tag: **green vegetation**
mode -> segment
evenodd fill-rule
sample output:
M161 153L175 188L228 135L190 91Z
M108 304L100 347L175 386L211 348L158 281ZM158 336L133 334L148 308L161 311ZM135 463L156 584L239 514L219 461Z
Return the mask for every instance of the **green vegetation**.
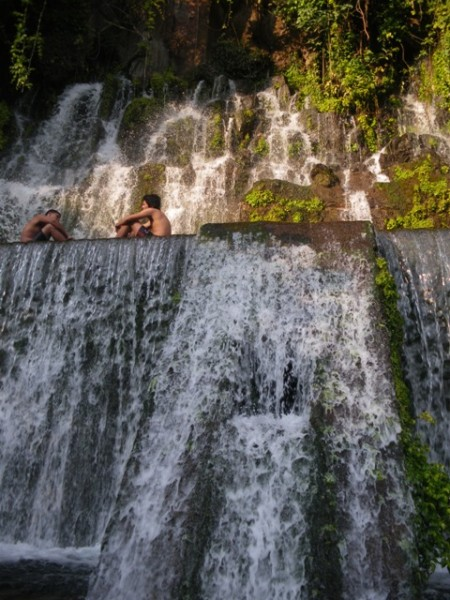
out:
M224 153L225 145L225 138L223 118L221 110L216 110L210 119L208 124L209 136L209 146L208 150L210 155L215 157L219 156Z
M403 447L406 475L411 487L416 510L414 518L419 572L418 583L422 586L437 564L450 568L450 480L442 465L430 462L428 458L428 449L420 440L415 430L415 420L413 416L409 390L404 380L402 365L403 323L397 307L398 295L393 278L390 274L385 259L378 258L377 263L378 270L375 281L382 296L384 309L390 335L390 348L396 396L402 429L401 442Z
M256 142L254 149L254 153L258 156L263 157L268 155L270 150L269 145L267 141L263 136L259 136Z
M263 81L268 75L272 68L270 56L268 52L246 46L236 42L236 40L220 39L216 46L213 59L217 72L234 79L244 79L250 81Z
M135 128L135 127L144 125L150 121L159 111L161 106L159 102L153 98L141 97L132 100L128 105L125 111L121 125L126 130Z
M110 117L112 112L119 88L119 79L115 76L109 73L104 80L100 102L99 115L102 119L106 120Z
M155 27L158 18L163 18L164 14L165 0L144 0L141 4L143 10L145 15L145 20L146 26L149 31L152 31ZM135 2L136 6L139 4Z
M324 204L319 198L315 197L308 199L285 198L267 189L254 189L245 196L245 203L252 209L249 213L249 221L272 221L277 222L284 221L297 223L306 222L319 222L321 218L324 208Z
M10 66L12 81L19 90L24 90L32 87L30 76L33 70L32 63L35 54L42 57L42 50L43 40L40 28L42 17L46 6L46 2L44 2L38 21L36 29L33 34L27 32L27 26L28 10L33 0L21 0L21 6L22 10L14 12L16 19L16 35L11 46L10 52L11 56L11 66Z
M421 74L421 87L420 92L423 99L430 101L433 97L437 99L439 105L447 110L450 109L450 0L435 0L430 3L433 8L433 16L432 25L428 31L428 36L422 54L427 59L422 63ZM427 52L430 48L432 52Z
M187 81L175 75L171 69L167 69L166 71L160 72L154 71L150 78L149 87L155 98L166 101L168 97L177 97L187 90L188 85Z
M388 220L385 227L389 230L400 228L410 229L440 227L450 225L450 202L449 167L445 165L436 165L429 154L425 159L410 168L396 167L394 171L394 184L402 189L405 197L411 198L411 205L404 214Z
M440 98L443 106L450 106L450 0L379 0L375 3L366 0L274 0L271 5L273 11L285 21L301 49L291 62L285 73L289 86L298 93L299 107L308 98L309 102L321 112L334 112L356 115L368 149L373 152L381 143L379 128L380 109L391 105L399 91L399 85L410 76L409 68L421 53L431 55L431 67L428 71L428 82L422 87ZM428 85L431 77L432 85Z

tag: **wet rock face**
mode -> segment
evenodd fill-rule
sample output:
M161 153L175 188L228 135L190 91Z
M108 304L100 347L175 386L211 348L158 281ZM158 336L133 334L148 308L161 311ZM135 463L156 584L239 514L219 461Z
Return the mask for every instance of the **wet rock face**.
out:
M380 157L380 164L383 169L387 169L396 164L402 164L411 162L421 156L431 152L437 156L445 147L440 139L432 135L419 135L412 133L406 133L398 137L395 137L386 147Z
M335 173L334 173L333 169L325 165L319 163L314 165L311 171L311 177L312 181L316 186L330 188L335 186L339 184L339 179Z

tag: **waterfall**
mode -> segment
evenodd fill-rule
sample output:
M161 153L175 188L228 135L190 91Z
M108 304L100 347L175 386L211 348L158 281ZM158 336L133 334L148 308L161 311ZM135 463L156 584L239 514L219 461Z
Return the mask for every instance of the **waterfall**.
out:
M133 158L118 140L121 121L132 94L131 83L121 79L115 104L108 119L103 118L101 109L105 92L101 83L72 85L61 95L51 116L41 124L35 134L29 134L29 124L23 115L17 114L18 127L22 132L16 144L0 163L0 190L3 205L0 239L5 242L18 241L23 224L35 213L54 207L62 211L64 224L76 239L115 237L114 221L133 210L142 195L142 181L148 181L148 193L157 177L164 209L172 223L174 234L196 234L203 223L233 222L240 220L240 201L253 184L262 179L278 179L302 186L311 184L311 169L317 162L342 169L344 193L347 200L346 220L359 220L370 215L365 192L352 186L348 179L348 169L352 159L348 149L355 134L355 124L344 122L332 114L321 114L308 108L299 112L285 84L247 95L237 92L233 83L221 77L211 90L202 81L191 97L166 103L152 123L141 129L132 142ZM242 125L247 117L253 124Z
M443 230L420 230L418 231L399 231L388 234L378 233L379 242L392 270L400 297L399 305L405 324L404 348L406 376L410 386L416 413L418 430L429 447L432 460L443 463L450 469L450 452L449 448L450 430L450 361L449 357L450 337L450 266L450 233Z
M163 243L146 248L127 245L105 247L101 242L60 245L1 246L1 319L2 345L0 357L2 379L1 396L1 464L0 525L3 542L25 542L40 546L88 546L99 542L108 519L110 507L116 495L145 405L142 396L143 380L152 369L152 362L168 317L175 282L177 259L185 247L174 240L170 246ZM138 264L151 264L151 269L143 271Z
M7 242L19 239L21 227L34 214L54 204L59 205L58 197L62 189L72 186L86 175L91 165L95 142L99 134L99 124L97 113L101 90L101 84L79 84L69 88L61 95L54 114L46 121L42 123L33 137L26 136L27 122L23 115L17 115L18 126L22 133L8 156L4 158L0 166L0 187L2 198L2 221L0 232Z
M399 431L384 332L379 326L371 257L374 241L367 224L347 223L308 227L284 225L280 228L207 228L199 237L179 236L158 240L107 240L0 246L1 349L0 428L0 540L17 554L24 543L41 555L102 547L87 598L94 600L195 597L217 599L334 597L350 600L410 599L412 533L410 529L411 502L405 485L398 445Z

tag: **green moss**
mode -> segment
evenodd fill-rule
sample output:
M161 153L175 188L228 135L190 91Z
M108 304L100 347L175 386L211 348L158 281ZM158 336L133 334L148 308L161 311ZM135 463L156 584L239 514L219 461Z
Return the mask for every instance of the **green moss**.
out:
M429 449L420 440L416 432L412 404L409 389L405 383L402 365L403 322L397 307L398 295L393 278L389 272L387 262L380 258L376 260L378 269L375 281L381 295L386 319L390 334L390 348L397 404L402 428L401 439L404 455L406 475L410 485L416 509L414 520L418 566L418 585L423 586L437 563L450 568L450 480L441 464L429 462Z
M282 221L298 223L305 222L319 222L325 207L324 203L317 197L303 198L287 198L276 194L270 190L262 188L256 188L249 192L245 197L245 203L254 210L249 210L249 221L272 221L277 222Z
M188 84L185 80L175 75L171 69L161 72L154 72L150 79L150 86L153 93L154 97L161 100L165 100L167 95L171 97L180 95L182 92L186 91Z
M160 102L154 98L140 97L132 100L127 107L124 114L121 125L121 133L122 135L136 130L146 124L157 115L161 108Z
M240 149L244 149L248 147L255 129L257 122L257 117L255 111L249 108L246 108L239 111L236 115L237 130L236 137L237 144Z
M268 155L270 150L269 145L267 141L263 136L259 136L256 142L254 149L254 153L260 157L263 157Z
M166 154L170 165L181 167L189 165L191 158L191 154L194 142L195 127L195 123L192 117L188 117L174 121L168 124L166 130Z
M119 78L112 74L106 76L103 86L100 102L99 115L101 119L107 120L111 115L117 95L119 88Z
M393 181L396 188L407 199L411 198L408 209L396 217L387 220L385 227L389 230L400 228L410 229L440 227L450 226L450 192L448 172L448 166L436 164L429 154L426 158L409 168L399 167L395 168Z
M377 127L377 122L376 118L364 113L360 113L357 118L357 123L363 134L365 143L368 149L373 153L378 150Z
M288 155L290 159L294 159L299 157L302 153L303 149L303 141L301 140L296 140L291 142L290 142L288 146Z
M225 134L224 129L223 118L221 112L215 112L215 113L210 120L208 125L209 135L208 154L215 157L219 156L224 153L225 145Z
M147 163L137 168L136 171L137 179L133 188L132 195L135 199L133 207L133 212L138 212L141 208L142 197L146 194L150 193L163 194L166 180L166 169L165 165L158 163Z

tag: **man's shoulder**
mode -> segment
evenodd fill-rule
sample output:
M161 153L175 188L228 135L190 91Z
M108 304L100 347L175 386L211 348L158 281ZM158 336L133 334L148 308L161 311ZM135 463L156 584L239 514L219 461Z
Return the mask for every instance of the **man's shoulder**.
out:
M28 222L31 223L35 223L46 222L48 221L48 217L44 214L37 214Z

